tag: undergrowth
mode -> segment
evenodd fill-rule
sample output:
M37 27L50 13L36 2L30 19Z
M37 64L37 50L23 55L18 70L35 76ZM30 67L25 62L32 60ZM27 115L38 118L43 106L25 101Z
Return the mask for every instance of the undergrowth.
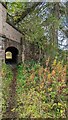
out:
M13 77L13 75L11 69L9 65L4 64L3 63L1 72L2 78L2 111L3 113L6 112L6 107L8 106L7 103L9 96L9 88L11 81Z
M66 118L67 116L67 95L68 90L66 80L66 65L64 65L62 61L58 61L55 59L49 67L49 57L48 60L45 61L45 67L39 63L34 62L36 61L25 62L25 63L18 66L17 84L17 96L18 94L17 101L17 110L19 114L19 118L29 118L27 117L36 118Z

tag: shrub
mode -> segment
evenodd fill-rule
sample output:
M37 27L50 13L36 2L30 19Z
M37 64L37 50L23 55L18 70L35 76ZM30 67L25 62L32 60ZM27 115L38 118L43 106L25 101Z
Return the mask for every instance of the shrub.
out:
M33 62L33 66L30 62L27 64L25 63L24 65L22 64L18 66L18 70L17 85L17 92L18 96L17 101L17 110L19 113L19 117L26 118L24 117L28 117L41 118L39 117L46 118L61 118L59 117L66 118L67 116L66 112L67 108L67 93L66 76L66 65L63 65L63 62L59 61L57 63L56 58L51 65L51 69L48 65L49 60L46 61L46 67L44 67L38 63Z

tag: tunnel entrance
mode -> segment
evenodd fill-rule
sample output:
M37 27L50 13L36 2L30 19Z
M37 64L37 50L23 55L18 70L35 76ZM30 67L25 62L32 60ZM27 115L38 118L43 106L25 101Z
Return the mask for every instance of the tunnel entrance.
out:
M5 51L5 63L8 64L17 64L18 60L18 49L14 47L8 47Z

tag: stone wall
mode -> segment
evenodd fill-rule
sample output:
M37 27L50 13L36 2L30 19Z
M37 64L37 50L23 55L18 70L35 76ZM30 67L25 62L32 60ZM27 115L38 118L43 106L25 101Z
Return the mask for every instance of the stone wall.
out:
M18 52L19 52L18 57L18 62L21 62L22 60L22 48L21 44L15 41L11 40L7 38L5 38L4 45L5 50L9 47L13 47L17 48Z
M4 42L4 37L3 39L1 35L0 38L0 66L3 64L1 63L5 61L5 55Z
M6 48L10 47L13 46L11 47L16 47L18 49L19 53L18 58L18 62L21 62L22 58L23 46L21 43L23 43L20 41L24 39L21 38L23 38L23 34L22 34L14 28L13 29L13 25L12 27L9 23L8 24L6 20L7 18L7 10L0 2L0 57L1 61L5 61L5 52ZM2 57L3 55L3 59Z
M12 46L13 47L17 48L19 52L18 57L18 62L24 61L23 62L25 61L23 60L30 60L31 59L38 60L38 57L36 56L38 56L36 48L34 45L29 43L30 42L25 42L24 37L24 35L20 33L20 32L13 28L14 27L9 24L9 22L8 24L6 20L7 18L7 11L5 7L0 3L0 37L1 35L0 40L0 47L2 48L1 51L3 52L0 53L0 57L2 60L0 61L5 61L5 51L7 48Z
M2 75L1 74L2 64L5 60L5 56L4 43L4 37L3 39L0 35L0 120L2 117Z

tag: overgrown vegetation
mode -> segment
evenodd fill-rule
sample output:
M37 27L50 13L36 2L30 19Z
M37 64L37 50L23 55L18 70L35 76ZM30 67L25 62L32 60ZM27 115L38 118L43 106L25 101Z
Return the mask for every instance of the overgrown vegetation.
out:
M67 6L68 2L49 2L51 3L47 2L13 2L11 3L7 3L7 9L8 13L13 17L11 17L8 18L9 20L13 25L14 22L14 26L18 28L23 34L24 32L24 38L22 39L25 39L23 43L25 47L26 49L26 47L25 43L29 42L29 44L32 44L33 48L33 49L28 48L30 49L30 55L32 50L34 52L32 53L35 58L36 58L36 56L39 61L43 58L44 58L44 60L50 56L54 59L54 56L58 55L59 51L64 50L62 49L68 50L67 46L67 32L68 34L67 27L68 27L67 22ZM11 18L14 20L12 22ZM28 55L28 50L27 53Z
M67 36L68 38L67 31L67 26L68 28L67 21L67 6L68 2L63 2L65 3L59 2L50 2L52 3L46 2L42 2L39 4L34 2L30 3L24 2L10 2L12 3L7 3L7 9L8 13L13 17L8 17L8 20L16 27L25 35L25 40L23 40L24 47L26 47L27 40L28 41L30 45L31 43L33 48L32 51L30 48L30 52L32 52L32 55L38 58L37 62L33 60L32 61L28 61L26 60L24 64L22 62L21 64L17 66L18 71L17 80L17 89L16 87L17 95L17 107L12 109L12 112L16 110L17 112L18 110L19 118L28 118L32 117L37 118L64 118L68 117L67 106L67 98L68 92L67 83L67 79L66 75L68 75L67 60L66 55L67 57L66 51L68 54ZM3 109L5 112L5 105L9 95L9 86L12 79L12 73L10 69L7 65L3 65L2 75L3 77ZM25 51L27 50L22 50Z
M64 65L62 61L58 61L55 59L52 63L50 69L49 62L49 57L47 61L45 61L45 67L34 61L29 62L25 62L25 64L22 64L18 66L18 70L17 85L17 96L18 94L17 103L17 108L16 110L18 111L20 119L21 118L31 117L38 118L66 118L67 116L67 94L68 89L66 83L66 65Z
M8 105L7 106L7 102L9 95L9 87L12 80L13 76L11 69L9 65L4 64L3 63L1 72L2 78L2 111L3 113L6 112L6 108Z

